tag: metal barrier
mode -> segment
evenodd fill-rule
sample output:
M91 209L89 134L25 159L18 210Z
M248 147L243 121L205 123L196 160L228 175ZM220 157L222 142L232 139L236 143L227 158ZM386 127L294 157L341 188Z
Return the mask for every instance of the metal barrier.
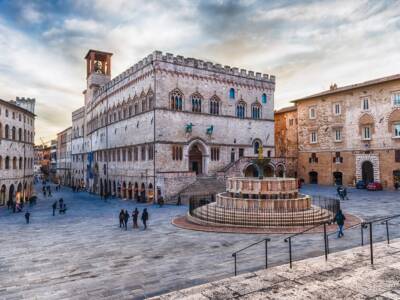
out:
M232 254L232 257L234 257L234 271L235 277L237 274L237 254L247 249L259 244L263 242L265 242L265 269L269 268L268 267L268 242L270 242L270 238L266 238L262 240L245 247L237 251Z

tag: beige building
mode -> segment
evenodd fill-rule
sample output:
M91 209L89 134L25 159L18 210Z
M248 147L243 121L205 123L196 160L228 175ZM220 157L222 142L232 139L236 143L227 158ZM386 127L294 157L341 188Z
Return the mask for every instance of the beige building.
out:
M72 127L70 127L57 134L57 159L56 178L57 176L56 182L59 182L64 185L70 186L72 183L71 157L72 135Z
M5 205L8 201L19 202L32 196L33 192L33 172L34 150L34 111L35 99L26 98L18 98L14 101L8 101L0 100L0 206Z
M308 183L316 183L328 185L337 184L353 185L359 180L381 182L385 188L393 188L395 183L400 181L400 75L394 75L340 88L333 84L329 90L293 101L297 105L298 125L298 176Z
M86 155L86 151L84 145L84 138L85 116L85 107L82 107L72 112L72 126L71 149L71 167L72 185L78 187L85 187L85 176L86 164L85 162L87 158Z
M264 147L265 156L274 156L274 99L275 77L191 58L166 54L156 51L112 79L111 74L111 53L90 50L86 56L87 70L87 88L84 92L85 97L84 114L84 129L81 131L82 117L81 108L73 113L73 121L73 155L84 159L84 164L78 158L74 158L72 174L78 179L79 170L84 173L85 184L88 189L100 194L108 193L126 198L142 198L153 199L155 187L158 193L171 197L200 178L223 177L231 171L231 166L240 167L239 171L242 175L249 164L249 158L256 156L259 147ZM237 163L246 157L247 161ZM84 153L80 153L83 145Z

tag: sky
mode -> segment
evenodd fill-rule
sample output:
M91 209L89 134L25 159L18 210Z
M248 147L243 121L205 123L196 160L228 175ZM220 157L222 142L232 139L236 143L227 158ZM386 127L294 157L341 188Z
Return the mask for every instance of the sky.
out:
M361 0L341 1L284 1L248 0L238 1L176 0L144 1L122 0L80 0L46 1L0 0L0 99L13 100L16 96L36 98L36 142L53 138L62 130L71 125L71 112L83 105L86 72L84 57L89 48L113 53L112 73L114 77L155 50L196 58L269 74L276 75L275 109L289 105L291 100L325 90L333 83L340 86L400 73L400 1L365 1Z

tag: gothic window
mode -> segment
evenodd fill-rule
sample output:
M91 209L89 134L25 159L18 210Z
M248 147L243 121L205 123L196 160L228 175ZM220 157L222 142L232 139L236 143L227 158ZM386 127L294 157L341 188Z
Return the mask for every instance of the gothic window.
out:
M22 164L23 160L21 156L19 159L19 169L22 169Z
M16 128L14 127L12 127L12 139L15 140L16 140Z
M149 110L152 110L154 105L154 94L151 92L149 92L147 98L148 96L148 106Z
M147 105L146 98L143 98L141 102L142 108L142 112L147 111Z
M254 103L256 104L252 104L252 118L255 119L260 119L261 117L261 105L258 103Z
M126 149L122 149L122 161L126 161Z
M132 116L133 110L133 109L132 105L129 105L129 116Z
M132 152L131 148L128 148L127 154L128 158L128 161L132 161Z
M217 115L219 115L220 109L220 102L219 98L215 95L210 99L210 114Z
M153 160L154 154L154 149L153 145L149 145L148 148L148 160Z
M123 118L125 119L127 116L127 110L125 107L123 110Z
M229 98L231 99L235 99L235 89L234 88L230 88L229 93Z
M265 104L267 103L267 97L266 93L263 93L262 96L262 103Z
M177 89L176 89L172 91L170 95L170 106L172 110L181 111L183 110L183 94Z
M5 161L5 169L10 169L10 160L9 156L6 156Z
M5 135L4 133L5 139L7 139L9 138L9 126L7 123L5 126Z
M141 160L144 160L142 161L146 160L146 148L147 147L143 146L141 148Z
M219 161L220 157L220 149L217 147L211 147L211 160L214 161Z
M138 161L138 147L134 147L133 150L134 157L134 161Z
M236 105L236 116L241 119L244 119L246 115L246 106L245 102L242 101L240 102Z
M15 157L13 157L13 169L17 169L17 158Z
M118 113L118 120L121 120L122 118L121 110L119 110Z
M179 146L175 145L173 146L172 147L172 159L175 160L182 160L183 158L183 150L182 146Z
M139 108L137 103L135 103L134 108L134 113L137 114L139 113Z
M192 104L192 112L199 112L200 114L201 110L202 102L202 98L200 94L196 93L191 96Z

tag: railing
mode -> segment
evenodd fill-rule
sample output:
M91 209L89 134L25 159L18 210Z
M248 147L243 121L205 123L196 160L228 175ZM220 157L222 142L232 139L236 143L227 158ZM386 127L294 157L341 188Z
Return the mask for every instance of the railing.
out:
M270 242L270 240L269 238L265 238L265 239L259 241L243 248L237 251L232 254L232 257L234 257L234 271L235 277L237 274L237 254L247 249L259 244L263 242L265 242L265 269L269 268L268 267L268 242Z
M239 225L245 227L278 227L308 226L316 224L322 224L328 219L332 219L340 208L340 202L338 199L322 197L312 197L312 209L306 210L300 210L293 208L231 208L223 206L219 206L214 203L216 199L215 195L195 195L190 197L189 202L189 214L198 219L210 223L229 225ZM214 205L207 205L212 203Z

